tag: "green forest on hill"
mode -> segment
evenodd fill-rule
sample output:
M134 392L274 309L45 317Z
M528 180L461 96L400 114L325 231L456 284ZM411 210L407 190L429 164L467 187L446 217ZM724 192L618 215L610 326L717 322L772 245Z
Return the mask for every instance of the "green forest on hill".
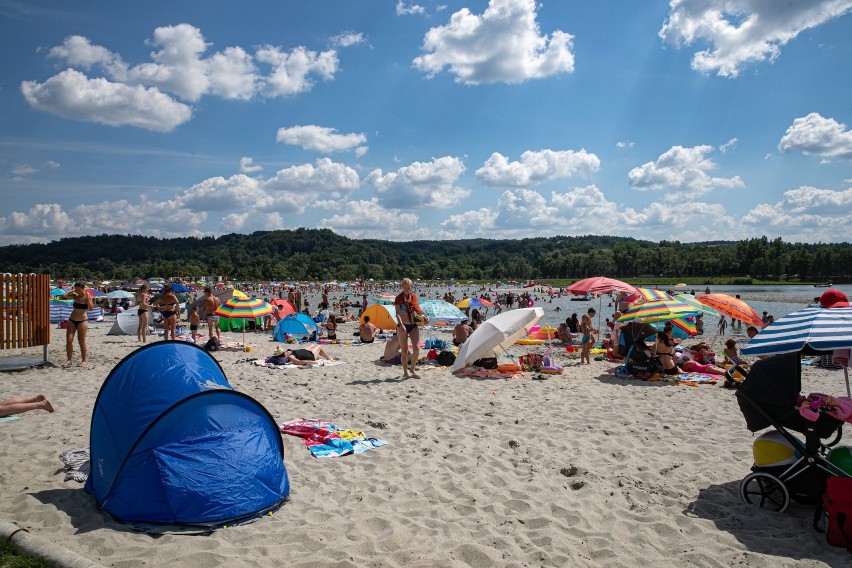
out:
M492 240L485 239L397 242L378 240L354 240L325 229L300 229L198 238L192 237L165 239L126 235L105 235L67 238L44 244L0 246L0 266L5 273L45 273L68 279L129 279L133 277L222 275L232 280L350 280L365 278L397 280L406 277L433 280L540 280L569 279L600 275L622 278L649 276L680 278L737 278L746 284L749 279L805 282L852 281L852 243L787 243L780 239L757 238L739 241L684 243L676 241L653 242L619 237L593 236Z

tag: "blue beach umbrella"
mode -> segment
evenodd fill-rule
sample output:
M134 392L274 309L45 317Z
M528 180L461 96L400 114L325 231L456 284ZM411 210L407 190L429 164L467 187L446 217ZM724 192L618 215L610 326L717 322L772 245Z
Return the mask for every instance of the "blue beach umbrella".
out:
M456 323L469 318L459 308L448 302L440 300L425 300L420 303L421 308L431 320L438 322Z
M173 284L172 285L172 291L176 293L184 293L189 292L189 288L181 284L177 283Z
M741 351L744 355L773 355L796 352L806 353L829 352L838 349L852 349L852 307L823 308L817 305L788 314L776 320L748 341ZM850 392L848 371L846 371L847 396Z

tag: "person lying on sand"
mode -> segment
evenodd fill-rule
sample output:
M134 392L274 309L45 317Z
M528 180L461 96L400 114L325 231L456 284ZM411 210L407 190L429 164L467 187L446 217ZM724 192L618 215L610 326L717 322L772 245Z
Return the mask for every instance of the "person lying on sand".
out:
M308 365L312 364L320 359L335 360L326 353L322 346L318 345L311 345L303 348L295 349L285 349L284 354L291 363L297 365Z
M0 402L0 417L4 417L19 414L33 410L45 410L52 413L57 409L42 393L35 396L10 398Z

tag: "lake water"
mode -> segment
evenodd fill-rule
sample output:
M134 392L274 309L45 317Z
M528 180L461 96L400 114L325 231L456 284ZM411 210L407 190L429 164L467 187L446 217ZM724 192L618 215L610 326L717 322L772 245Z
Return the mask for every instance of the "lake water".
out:
M728 294L733 296L739 294L759 315L765 311L777 320L782 316L806 307L814 303L814 298L820 296L827 288L800 285L792 286L750 286L716 285L710 287L711 292ZM547 293L531 292L536 301L535 305L543 308L545 313L539 324L544 325L557 326L573 313L577 313L579 318L591 307L595 308L600 316L601 325L604 325L605 318L611 318L615 310L613 299L606 295L587 301L572 301L570 296L555 297L551 298ZM457 286L451 290L458 300L466 291L469 297L483 294L483 288L476 286ZM416 289L420 299L434 298L446 292L447 288ZM705 334L712 335L717 333L718 318L705 315ZM516 288L485 286L484 291L490 292L492 297L497 293L504 293L508 290L520 291ZM832 287L843 291L847 296L852 297L852 285L839 285ZM705 293L704 287L695 287L696 296ZM485 315L489 316L495 314L493 307ZM670 290L674 287L660 286L661 290ZM541 289L537 287L525 289L528 291ZM730 331L730 319L727 331Z

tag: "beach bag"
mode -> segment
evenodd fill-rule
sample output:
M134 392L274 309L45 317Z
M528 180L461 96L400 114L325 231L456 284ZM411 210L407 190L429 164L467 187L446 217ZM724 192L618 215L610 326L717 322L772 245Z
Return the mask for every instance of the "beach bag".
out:
M203 349L209 352L217 351L221 348L221 344L219 340L215 337L210 339L204 344Z
M473 364L474 366L486 369L495 369L498 367L497 358L495 357L488 358L483 358L476 360Z
M440 366L451 366L455 363L456 355L451 351L441 351L437 357L437 361Z
M829 477L826 482L826 490L823 499L821 511L817 510L817 516L821 512L824 529L816 525L817 518L815 518L815 529L825 533L827 542L831 545L846 548L852 551L852 478L842 477Z
M536 372L541 371L543 364L543 358L540 354L532 353L527 355L519 357L520 367L525 371L534 371Z

